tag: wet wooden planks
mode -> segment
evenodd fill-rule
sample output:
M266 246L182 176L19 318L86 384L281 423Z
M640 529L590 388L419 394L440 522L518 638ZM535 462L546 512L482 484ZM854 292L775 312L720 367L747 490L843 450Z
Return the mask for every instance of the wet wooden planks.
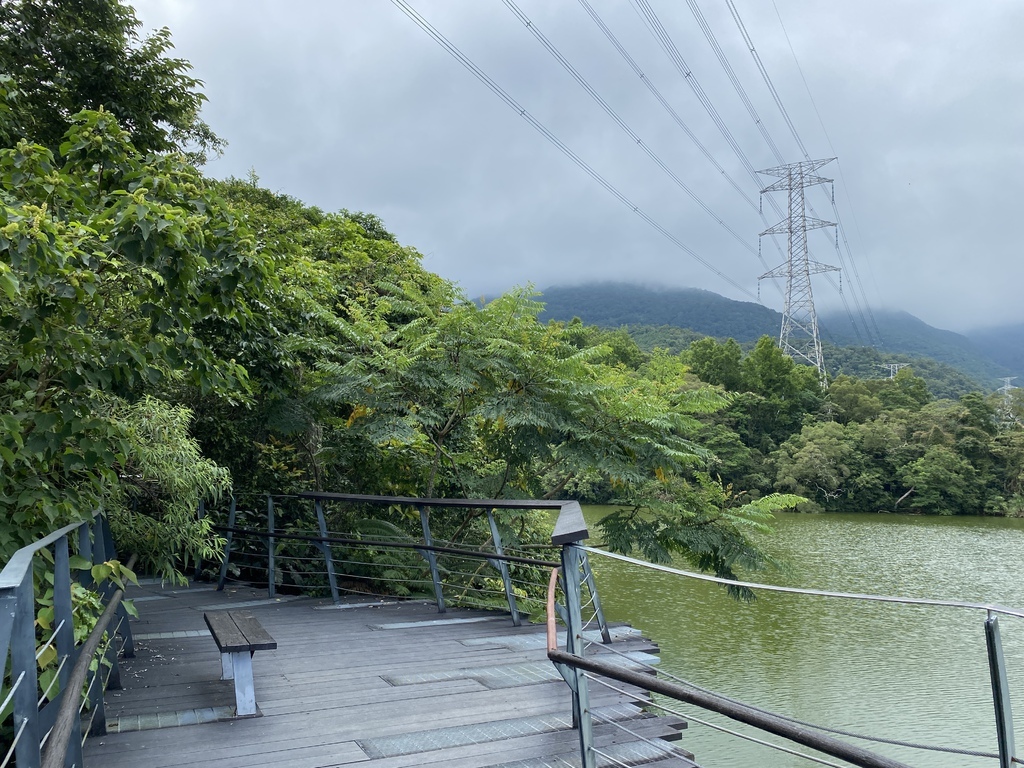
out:
M439 616L434 605L422 603L365 604L339 611L326 601L298 598L265 599L265 593L246 587L217 592L198 584L190 589L166 589L150 585L137 590L140 618L132 623L136 638L137 658L121 662L124 690L108 692L107 712L112 732L86 742L86 768L213 766L312 768L362 764L375 768L407 768L421 765L535 767L579 763L577 733L570 728L570 693L545 656L543 626L513 627L508 616L457 610ZM234 701L231 681L220 681L220 655L204 624L203 613L237 607L251 611L279 646L255 655L253 666L262 718L223 721ZM597 725L597 746L626 764L651 763L664 766L693 766L688 760L662 754L678 731L669 720L650 716L621 694L593 685L593 707L600 717L627 726L631 734L613 725ZM658 649L629 628L616 628L616 649L647 656Z

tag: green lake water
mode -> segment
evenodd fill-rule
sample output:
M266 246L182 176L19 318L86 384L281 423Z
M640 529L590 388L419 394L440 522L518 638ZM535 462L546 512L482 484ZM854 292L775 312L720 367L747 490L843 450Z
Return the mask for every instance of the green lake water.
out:
M591 559L607 617L636 625L661 646L662 668L692 682L770 710L829 726L901 740L995 752L995 731L984 635L985 612L921 606L906 606L762 592L754 603L737 603L720 586L651 571L595 555ZM787 572L762 574L752 580L822 590L961 600L1024 608L1024 520L835 514L825 515L779 514L775 533L763 541L766 549L789 565ZM681 742L705 768L787 768L814 764L691 723ZM1000 623L1018 727L1017 743L1024 746L1024 619L1002 617ZM953 768L996 765L993 760L853 742L914 765ZM715 715L681 704L681 710L725 726L788 744ZM601 537L594 524L608 508L584 508L595 542Z

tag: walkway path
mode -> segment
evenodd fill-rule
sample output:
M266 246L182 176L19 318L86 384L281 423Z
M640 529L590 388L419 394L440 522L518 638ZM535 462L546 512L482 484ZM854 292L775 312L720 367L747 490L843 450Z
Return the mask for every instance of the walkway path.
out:
M440 616L429 603L371 603L364 599L336 607L329 601L291 597L268 600L265 592L245 587L217 591L198 583L187 589L146 584L131 591L141 617L132 623L136 641L136 658L121 661L122 690L107 694L108 735L87 740L85 758L87 768L169 768L181 766L322 768L360 763L369 768L404 768L414 766L533 768L579 764L577 734L571 729L570 692L546 657L542 625L513 627L508 616L476 611L452 611ZM678 738L681 724L644 713L626 697L595 685L591 689L596 718L624 724L632 734L610 724L596 726L597 748L607 755L598 765L655 765L692 768L693 762L670 754L667 739ZM220 656L203 620L204 610L250 609L278 643L278 650L257 652L254 659L256 697L263 717L231 720L233 683L219 680ZM615 647L647 661L656 648L627 626L614 629Z

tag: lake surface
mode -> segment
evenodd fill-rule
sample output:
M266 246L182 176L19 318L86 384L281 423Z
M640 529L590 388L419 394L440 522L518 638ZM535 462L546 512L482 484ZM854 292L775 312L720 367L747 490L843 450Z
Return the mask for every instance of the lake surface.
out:
M933 607L892 605L806 596L760 593L754 604L736 602L722 587L591 556L607 618L632 623L661 645L662 668L691 682L777 712L829 726L892 739L989 752L997 751L984 633L985 612ZM837 514L822 515L779 514L774 535L764 538L765 549L788 564L788 571L759 574L752 581L835 591L961 600L1024 608L1024 520ZM801 768L814 764L691 723L682 743L705 768ZM1024 726L1024 620L1001 616L1000 625L1017 722ZM998 764L992 760L853 741L859 745L914 765L942 768L971 768ZM681 703L680 711L789 746L795 745ZM584 508L595 542L601 538L595 523L609 508ZM1024 727L1017 728L1017 746L1024 745Z

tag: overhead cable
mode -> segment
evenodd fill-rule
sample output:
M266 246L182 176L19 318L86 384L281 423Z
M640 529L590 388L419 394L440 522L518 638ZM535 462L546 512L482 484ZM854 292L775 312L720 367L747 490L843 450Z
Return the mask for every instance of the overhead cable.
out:
M533 116L450 41L404 0L391 0L400 10L499 98L575 164L615 198L676 246L740 292L758 302L756 296L681 241L621 192L581 158L542 123Z
M676 111L629 54L621 43L603 20L593 8L587 0L577 0L608 40L661 105L707 159L731 185L753 210L758 210L758 205L750 198L739 184L721 165L710 151L702 143Z
M724 229L747 250L759 258L766 269L767 265L758 250L745 238L740 235L703 201L642 139L572 65L515 3L511 0L503 0L505 5L540 43L635 144L681 189Z
M715 54L741 101L774 155L780 164L784 164L786 160L773 139L749 98L742 84L736 75L728 59L703 15L695 0L687 0L690 10Z

